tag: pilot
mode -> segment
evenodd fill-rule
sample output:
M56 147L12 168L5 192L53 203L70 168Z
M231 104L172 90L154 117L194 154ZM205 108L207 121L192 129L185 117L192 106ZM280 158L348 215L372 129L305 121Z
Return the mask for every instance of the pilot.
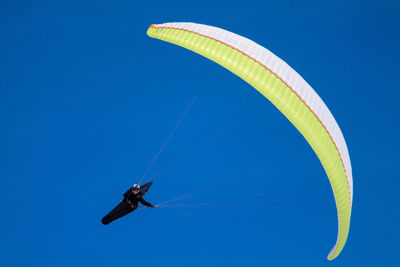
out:
M132 209L136 209L138 206L138 202L139 202L144 205L149 207L154 208L154 205L144 200L142 192L140 190L140 185L138 184L134 184L133 187L128 190L124 195L124 200L129 204Z

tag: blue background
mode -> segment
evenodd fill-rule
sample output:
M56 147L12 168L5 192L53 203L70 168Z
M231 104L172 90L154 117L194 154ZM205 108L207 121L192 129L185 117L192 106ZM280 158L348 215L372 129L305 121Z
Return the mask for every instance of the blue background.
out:
M400 245L399 178L398 170L399 150L398 72L399 68L399 5L396 1L208 1L2 1L0 5L0 206L1 266L366 266L399 266ZM301 74L323 99L338 121L348 145L354 175L354 202L350 235L342 254L333 262L326 261L326 256L336 241L337 227L336 209L329 182L318 159L303 137L272 104L240 79L216 64L182 48L147 37L145 32L151 23L189 21L221 27L249 38L271 50ZM149 173L155 182L146 199L157 204L193 191L193 198L174 202L189 206L184 208L170 207L139 210L107 226L101 224L100 219L119 202L122 193L140 178L189 103L198 92L197 99Z

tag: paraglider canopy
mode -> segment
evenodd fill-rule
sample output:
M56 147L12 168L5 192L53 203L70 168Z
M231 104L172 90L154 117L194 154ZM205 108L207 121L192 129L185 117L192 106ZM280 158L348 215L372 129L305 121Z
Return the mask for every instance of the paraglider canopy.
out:
M353 185L351 164L346 143L337 122L321 98L301 76L282 60L265 48L246 38L220 28L194 23L164 23L166 24L151 25L147 32L149 36L181 46L204 56L221 65L240 77L251 85L275 105L302 134L314 150L321 162L330 181L336 202L338 218L338 234L336 243L328 256L329 261L336 258L342 250L346 242L349 230L353 195Z

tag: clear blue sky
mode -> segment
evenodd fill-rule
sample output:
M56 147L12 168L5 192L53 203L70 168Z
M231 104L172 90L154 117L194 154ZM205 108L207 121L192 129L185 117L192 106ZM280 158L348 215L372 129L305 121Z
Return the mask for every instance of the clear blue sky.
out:
M0 240L1 266L324 266L400 266L399 157L399 88L398 83L400 35L399 26L400 7L397 1L276 1L153 1L2 1L0 5ZM337 228L336 208L328 179L318 159L303 137L275 107L247 84L215 63L184 49L147 37L146 30L151 23L189 21L221 27L249 38L271 50L301 74L323 99L339 123L348 145L354 175L354 204L349 239L341 255L332 263L326 257L336 240ZM151 202L159 203L196 190L193 198L178 203L213 203L205 207L165 208L139 210L107 226L101 224L100 219L119 202L122 193L139 179L196 92L198 98L150 172L152 176L169 165L157 178L146 199ZM167 164L180 157L173 165Z

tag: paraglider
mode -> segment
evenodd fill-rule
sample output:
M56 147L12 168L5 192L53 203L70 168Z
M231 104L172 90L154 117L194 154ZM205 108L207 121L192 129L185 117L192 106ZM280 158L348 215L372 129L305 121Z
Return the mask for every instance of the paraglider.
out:
M166 139L158 152L152 160L143 175L139 180L139 182L125 192L123 200L110 212L102 218L102 224L106 225L115 220L122 217L138 208L139 202L144 205L151 208L158 207L161 205L154 205L144 200L143 196L145 195L150 188L153 182L149 182L141 186L139 184L146 176L157 159L171 138L190 109L194 103L198 95L195 96L187 107Z
M204 56L226 68L250 84L276 106L301 133L313 149L320 160L329 178L336 202L338 218L338 234L336 243L328 256L329 261L336 258L342 250L348 237L352 207L353 191L352 169L347 146L342 133L335 119L325 104L319 96L303 78L285 62L265 48L248 39L228 31L215 27L193 23L164 23L166 24L151 25L147 32L148 36L181 46Z
M106 225L117 219L122 217L133 211L138 208L138 204L139 202L144 205L148 207L154 208L154 205L146 201L143 197L147 192L150 188L153 182L149 182L141 186L138 184L134 184L133 187L129 188L123 196L124 196L123 200L110 212L102 218L102 224Z

